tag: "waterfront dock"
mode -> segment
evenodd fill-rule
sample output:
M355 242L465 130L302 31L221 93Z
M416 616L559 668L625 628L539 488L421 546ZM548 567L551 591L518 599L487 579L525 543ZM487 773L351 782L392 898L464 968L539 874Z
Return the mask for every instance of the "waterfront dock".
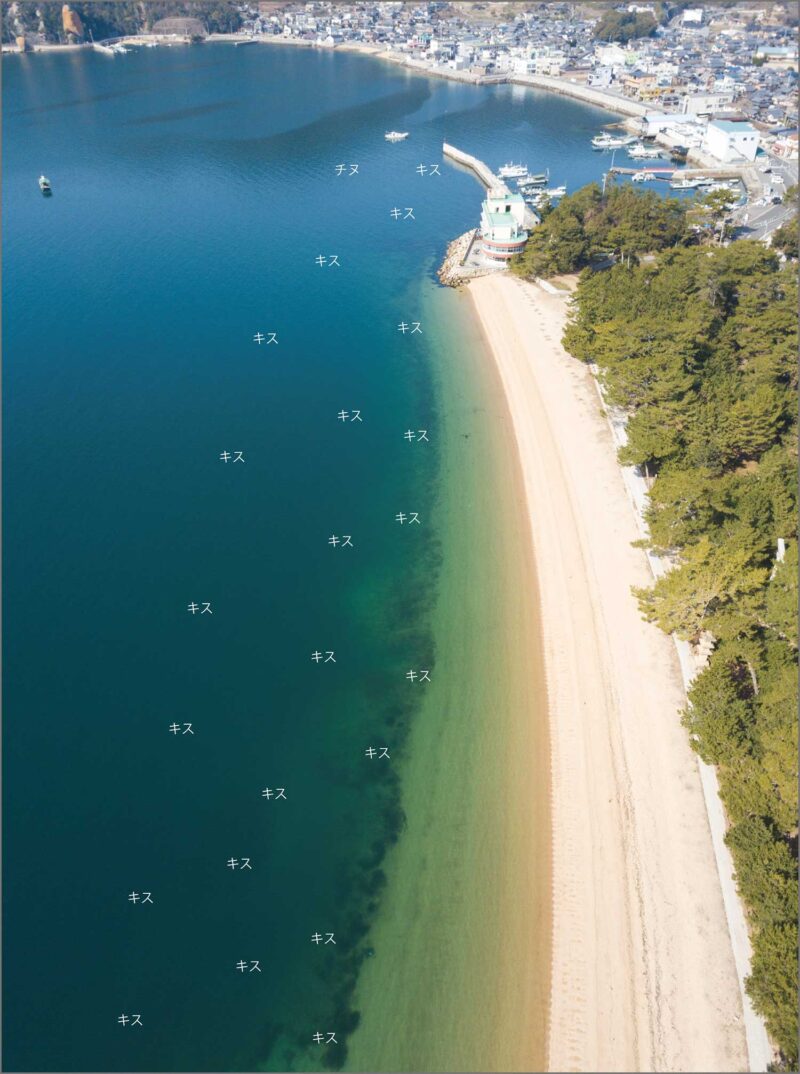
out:
M513 193L508 185L493 172L486 163L473 156L446 143L443 143L443 154L450 159L470 170L479 180L487 190L498 191L506 195ZM535 226L540 222L538 217L526 204L525 209L525 227L529 229Z
M728 167L697 167L679 168L668 165L664 166L653 165L638 167L628 167L614 166L609 171L609 176L622 175L630 176L641 171L651 172L655 179L668 181L674 178L738 179L744 186L748 199L758 198L762 192L759 174L753 164Z
M491 170L486 164L473 156L462 151L444 142L443 147L444 155L471 170L478 178L487 190L492 189L502 190L506 194L510 193L509 187L497 176Z
M631 175L642 172L648 172L657 177L671 178L675 176L683 178L735 179L742 180L742 170L733 168L678 168L672 165L658 166L627 167L615 166L609 169L609 174L620 175Z

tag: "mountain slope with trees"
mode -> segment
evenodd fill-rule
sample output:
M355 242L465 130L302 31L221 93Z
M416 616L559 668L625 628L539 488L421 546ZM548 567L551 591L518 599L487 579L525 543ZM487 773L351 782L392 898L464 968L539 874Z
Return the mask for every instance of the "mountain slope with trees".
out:
M230 0L146 0L89 0L89 2L74 2L69 5L80 18L86 36L99 40L112 37L148 32L154 23L161 19L171 17L194 17L200 19L209 32L234 32L241 26L242 18L237 5ZM32 2L28 0L16 0L16 3L3 3L3 41L13 41L18 34L42 33L48 42L56 43L65 40L62 18L62 4L51 0Z

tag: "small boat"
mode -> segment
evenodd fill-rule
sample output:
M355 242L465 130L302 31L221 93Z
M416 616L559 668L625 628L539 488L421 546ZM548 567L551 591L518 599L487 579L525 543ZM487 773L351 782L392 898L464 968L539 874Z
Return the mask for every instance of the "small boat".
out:
M52 193L52 187L50 182L48 178L43 175L40 175L38 182L40 189L44 194L48 194Z
M390 142L398 142L407 138L408 136L408 132L389 131L385 133L384 138Z
M677 180L670 181L670 188L678 190L689 190L696 189L701 186L705 185L704 180L695 178L685 178Z
M532 189L545 186L549 179L549 170L545 173L531 174L517 180L517 185L520 190Z
M651 171L641 170L634 173L631 177L631 182L645 182L652 181L656 178Z
M662 155L658 148L645 145L638 143L628 147L626 151L631 158L636 159L656 159Z
M565 184L560 186L546 189L542 191L542 194L550 198L559 198L566 195L566 188Z
M634 136L615 136L604 132L591 139L592 148L596 150L617 149L629 145L635 141Z
M509 162L499 169L498 174L499 178L520 178L528 176L527 166L520 165L515 165Z

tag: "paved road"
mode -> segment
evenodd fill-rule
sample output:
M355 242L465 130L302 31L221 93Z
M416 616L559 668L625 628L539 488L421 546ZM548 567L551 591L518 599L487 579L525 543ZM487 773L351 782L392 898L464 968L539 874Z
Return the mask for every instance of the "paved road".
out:
M736 236L762 240L791 218L794 208L783 203L775 205L769 200L766 205L758 206L752 201L734 214L734 223L737 227ZM784 195L787 188L798 183L798 161L787 162L777 157L769 157L769 163L772 173L758 172L762 182L763 196L770 199L773 195ZM767 158L760 158L762 168Z

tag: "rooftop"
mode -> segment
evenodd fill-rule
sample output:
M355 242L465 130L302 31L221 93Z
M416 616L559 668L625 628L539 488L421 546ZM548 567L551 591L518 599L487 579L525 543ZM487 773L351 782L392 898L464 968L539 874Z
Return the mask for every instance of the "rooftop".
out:
M718 120L713 120L712 124L723 131L741 133L741 132L756 133L755 130L750 123L742 121Z
M509 213L500 213L487 211L485 215L489 225L491 228L508 227L516 230L517 226L515 218Z
M519 204L525 202L520 194L508 193L496 190L492 190L487 193L487 202L500 202L514 204Z

